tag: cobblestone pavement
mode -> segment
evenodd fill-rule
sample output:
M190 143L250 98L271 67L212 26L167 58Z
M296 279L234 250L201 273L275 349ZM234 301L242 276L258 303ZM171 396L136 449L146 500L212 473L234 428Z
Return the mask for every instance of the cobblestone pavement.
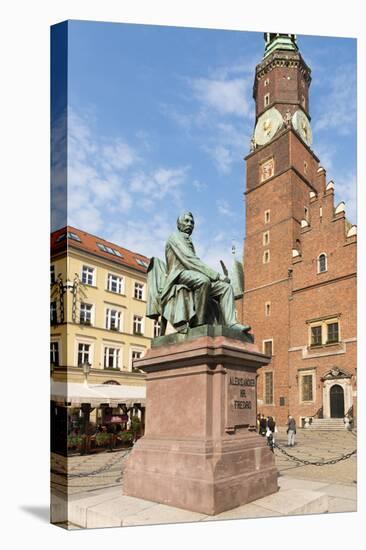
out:
M357 439L354 433L346 431L315 431L302 429L297 431L295 445L294 447L287 447L287 437L284 430L280 430L277 435L276 442L281 447L289 454L304 460L308 460L312 462L335 459L356 449L357 445ZM356 455L336 463L322 466L308 465L302 465L288 458L276 449L275 452L276 460L276 464L280 474L306 480L319 481L348 484L354 485L357 480L357 460Z
M87 492L95 491L121 485L125 459L130 451L127 450L120 450L112 452L103 452L85 456L74 456L66 458L53 453L51 455L51 487L54 492L64 494L67 492L69 496ZM103 468L106 469L94 475L76 477L76 475L97 471ZM69 478L64 475L67 470Z
M51 485L56 494L67 494L76 498L78 494L84 494L116 486L121 485L125 459L129 451L122 450L111 452L105 452L92 455L65 458L55 454L51 454ZM275 442L289 454L305 460L315 461L328 460L339 457L355 449L357 441L353 433L344 431L322 432L299 430L296 436L296 443L294 447L286 447L287 439L285 431L280 429ZM276 464L280 474L299 479L355 485L357 477L357 464L355 455L348 459L337 463L323 466L303 465L290 459L275 449ZM76 474L92 472L97 470L106 467L104 471L93 475L78 477L72 477ZM65 472L67 467L69 475L68 486L66 476L55 472Z

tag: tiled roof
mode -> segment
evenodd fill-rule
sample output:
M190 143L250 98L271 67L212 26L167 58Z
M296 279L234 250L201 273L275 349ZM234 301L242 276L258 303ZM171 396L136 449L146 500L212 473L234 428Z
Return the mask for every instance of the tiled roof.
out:
M67 226L52 233L50 241L51 249L51 257L60 252L66 251L67 247L91 253L96 256L112 261L120 265L130 267L141 272L146 273L149 262L149 258L140 254L131 251L97 236L91 234L71 226Z

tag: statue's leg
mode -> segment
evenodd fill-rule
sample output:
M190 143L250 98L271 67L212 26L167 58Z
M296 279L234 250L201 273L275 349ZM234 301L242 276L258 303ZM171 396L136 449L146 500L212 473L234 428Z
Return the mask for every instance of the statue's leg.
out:
M234 294L234 290L230 283L219 281L215 281L217 282L212 283L211 291L210 295L217 300L218 300L220 308L221 315L224 325L230 326L237 323L236 314Z
M206 324L206 318L207 304L210 293L211 285L210 279L201 273L191 270L186 270L181 273L177 282L186 286L194 293L194 301L196 317L196 325L201 325Z

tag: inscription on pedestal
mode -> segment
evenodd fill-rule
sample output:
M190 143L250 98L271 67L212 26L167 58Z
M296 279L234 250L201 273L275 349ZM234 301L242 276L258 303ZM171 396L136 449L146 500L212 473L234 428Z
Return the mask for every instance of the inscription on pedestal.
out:
M226 372L226 416L225 431L228 433L234 433L237 428L247 428L251 426L255 426L256 405L255 401L256 397L256 378L255 374L240 372L228 369Z

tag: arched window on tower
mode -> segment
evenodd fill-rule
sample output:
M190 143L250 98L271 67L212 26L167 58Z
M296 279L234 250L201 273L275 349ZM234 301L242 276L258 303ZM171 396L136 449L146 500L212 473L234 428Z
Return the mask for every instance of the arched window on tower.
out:
M325 253L321 253L318 257L317 264L317 271L318 273L322 273L327 271L327 256Z

